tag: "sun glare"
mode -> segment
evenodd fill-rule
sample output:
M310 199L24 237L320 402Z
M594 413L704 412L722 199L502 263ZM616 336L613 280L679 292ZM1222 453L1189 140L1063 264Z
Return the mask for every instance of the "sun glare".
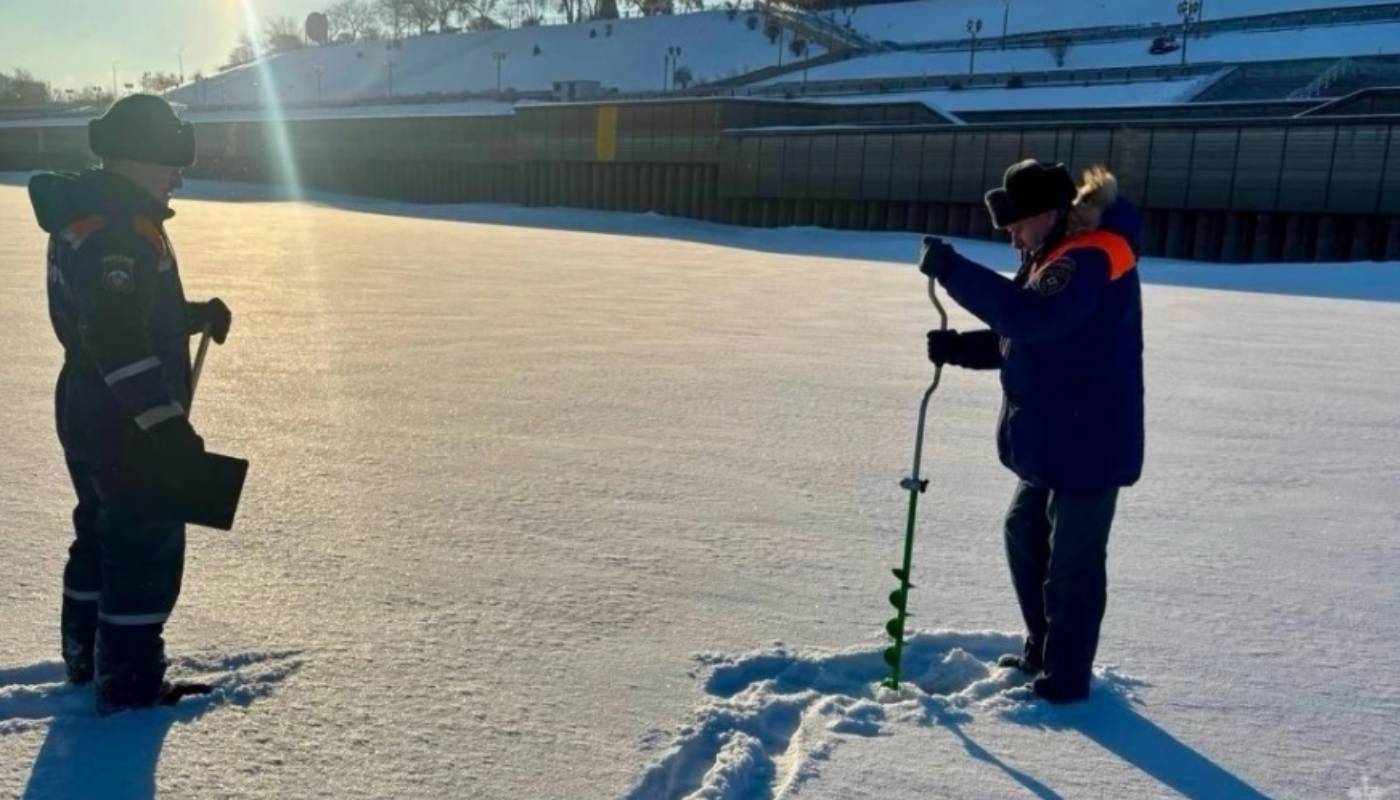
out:
M266 111L268 145L276 155L276 162L281 182L294 199L299 199L304 195L295 156L291 145L281 99L277 89L275 77L266 58L260 35L261 25L253 0L237 0L241 4L244 27L254 51L255 59L253 68L257 70L258 77L255 83L260 104Z

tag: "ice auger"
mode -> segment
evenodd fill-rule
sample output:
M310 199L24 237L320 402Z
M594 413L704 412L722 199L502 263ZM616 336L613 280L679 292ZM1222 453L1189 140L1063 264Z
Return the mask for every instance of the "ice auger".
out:
M892 674L881 684L895 690L899 688L906 619L908 618L907 605L909 591L913 588L910 579L914 532L919 495L926 491L929 481L920 477L922 452L927 411L932 397L940 382L942 366L935 364L932 382L923 395L919 411L912 472L901 481L900 486L909 492L909 500L902 566L892 570L894 576L900 580L900 586L889 595L889 601L897 611L896 616L886 623L885 629L895 642L884 651L884 660L890 667ZM947 313L936 295L935 280L928 279L928 295L939 316L941 330L947 330Z

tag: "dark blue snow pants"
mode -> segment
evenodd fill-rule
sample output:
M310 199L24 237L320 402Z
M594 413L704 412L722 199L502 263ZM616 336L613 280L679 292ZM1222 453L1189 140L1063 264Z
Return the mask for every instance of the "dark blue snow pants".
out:
M183 523L147 518L116 510L105 495L101 470L93 466L71 461L68 465L78 501L73 514L75 536L64 573L62 620L62 650L71 680L83 681L96 677L100 694L124 703L143 704L158 693L166 669L162 628L178 599L183 575L185 532Z
M1106 568L1107 544L1116 506L1118 490L1078 491L1052 490L1021 482L1015 492L1005 521L1005 540L1011 576L1027 631L1024 656L1029 664L1038 664L1045 679L1069 694L1087 694L1106 601L1107 581Z

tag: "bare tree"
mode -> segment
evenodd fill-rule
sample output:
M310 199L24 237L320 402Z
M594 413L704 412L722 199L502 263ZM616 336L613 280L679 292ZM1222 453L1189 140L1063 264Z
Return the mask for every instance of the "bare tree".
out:
M434 22L440 32L446 31L450 26L453 15L458 13L470 4L465 0L420 0L424 12L432 16Z
M432 0L408 0L406 7L409 20L417 26L418 35L426 35L431 31L436 19L432 6Z
M365 34L374 24L376 15L375 10L367 0L340 0L327 9L326 14L330 23L333 39L337 39L346 34L352 40L363 38Z
M508 0L512 9L517 17L522 28L531 24L539 24L554 5L552 0Z
M0 105L17 106L38 106L48 104L55 95L49 84L37 79L27 70L16 68L12 76L8 77L0 73Z
M630 0L630 6L639 11L643 17L655 17L662 14L671 14L675 13L676 7L672 0Z
M287 52L305 47L305 42L301 35L301 27L292 16L282 15L267 18L264 24L263 36L265 49L270 52L275 53Z
M246 32L242 32L236 45L229 53L227 64L222 69L231 68L252 62L257 55L252 41Z
M460 4L460 13L477 17L490 17L494 15L501 5L499 0L464 0Z
M584 21L593 17L595 5L592 0L559 0L559 9L564 15L567 22L572 23Z
M169 89L179 85L179 77L173 73L167 73L159 71L153 72L148 71L141 74L140 85L143 91L154 94L159 94Z
M403 38L403 33L412 18L411 11L412 0L375 0L375 10L379 20L383 25L387 34L395 40Z

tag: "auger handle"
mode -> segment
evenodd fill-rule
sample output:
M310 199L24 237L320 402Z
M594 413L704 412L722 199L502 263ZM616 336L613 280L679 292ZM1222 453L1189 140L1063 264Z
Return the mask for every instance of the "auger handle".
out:
M212 324L206 324L203 329L196 357L192 369L190 383L189 405L192 407L196 389L208 350L212 334Z
M910 477L913 482L921 482L920 473L926 416L929 403L941 380L942 365L935 363L933 379L923 397L920 408L916 437L913 467ZM946 331L948 327L948 315L937 294L935 279L929 277L927 288L929 298L938 313L940 321L940 330Z

